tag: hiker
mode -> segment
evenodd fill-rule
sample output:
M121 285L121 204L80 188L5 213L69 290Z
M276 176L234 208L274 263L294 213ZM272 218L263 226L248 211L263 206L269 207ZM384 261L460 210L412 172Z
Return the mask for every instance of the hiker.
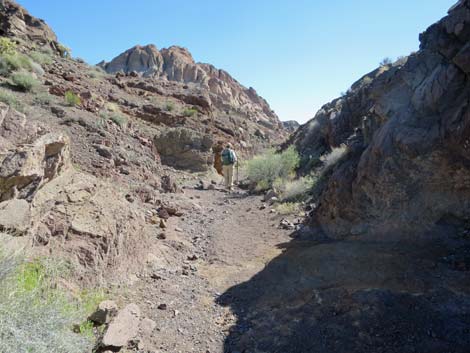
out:
M226 148L221 152L221 157L223 168L223 173L225 180L225 187L229 190L231 190L233 186L233 174L234 166L237 161L237 157L231 143L227 143Z

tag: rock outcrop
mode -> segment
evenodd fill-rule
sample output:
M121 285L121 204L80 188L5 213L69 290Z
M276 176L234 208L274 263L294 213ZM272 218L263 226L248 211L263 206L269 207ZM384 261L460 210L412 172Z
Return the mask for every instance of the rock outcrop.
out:
M182 128L170 129L155 137L155 145L161 156L162 162L179 169L187 169L196 172L201 172L208 171L213 164L213 154L211 150L213 143L211 136L206 134L199 134L191 130Z
M419 231L444 223L464 223L468 221L470 206L470 86L470 0L461 0L449 10L448 16L430 27L420 37L421 45L419 51L392 64L383 66L363 77L353 85L346 95L324 106L311 121L300 128L291 139L302 155L303 172L328 164L328 181L322 189L317 207L312 214L312 224L318 225L329 235L337 238L352 234L360 234L370 232ZM344 150L344 156L335 156L339 148Z
M288 120L290 121L283 121L282 123L283 125L286 130L292 133L296 131L300 126L300 125L297 121L293 120Z
M109 73L120 73L129 74L134 73L155 79L180 83L184 92L180 96L187 96L187 91L195 90L202 94L209 94L209 103L221 110L228 110L232 109L244 114L272 129L282 128L280 121L264 99L260 97L253 88L245 88L225 71L208 64L196 63L187 49L176 46L159 50L153 45L135 46L115 58L109 63L103 62L98 64Z
M56 48L58 44L56 35L48 25L42 20L32 16L22 7L10 0L2 0L0 3L0 36L7 36L17 38L27 42L33 42L42 46L49 45Z

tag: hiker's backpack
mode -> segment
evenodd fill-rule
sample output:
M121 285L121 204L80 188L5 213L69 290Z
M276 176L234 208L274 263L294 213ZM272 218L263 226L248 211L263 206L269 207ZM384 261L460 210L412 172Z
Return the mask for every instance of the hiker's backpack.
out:
M223 165L230 165L235 163L235 157L233 151L227 148L223 150L221 156Z

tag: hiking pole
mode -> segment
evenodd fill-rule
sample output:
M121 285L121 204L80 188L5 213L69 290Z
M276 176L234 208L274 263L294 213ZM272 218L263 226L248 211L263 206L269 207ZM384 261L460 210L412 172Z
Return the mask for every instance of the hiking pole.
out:
M238 158L236 165L236 184L239 185L239 160Z

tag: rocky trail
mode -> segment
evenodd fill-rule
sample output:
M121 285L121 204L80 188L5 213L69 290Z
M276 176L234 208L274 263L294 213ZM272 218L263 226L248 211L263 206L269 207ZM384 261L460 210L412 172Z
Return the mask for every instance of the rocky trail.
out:
M130 301L139 303L144 314L157 323L155 331L148 337L145 347L151 347L157 352L223 352L225 342L237 320L236 316L232 309L219 300L223 294L232 287L248 281L259 272L274 258L281 253L280 245L290 240L291 231L279 229L278 225L282 217L271 213L269 207L265 208L261 196L252 196L240 190L228 194L217 186L217 190L198 190L186 188L186 196L195 203L196 210L179 218L170 218L167 229L158 241L160 246L171 248L171 254L177 253L178 259L161 257L143 274L129 290L127 295Z
M151 330L142 336L139 352L210 352L214 353L297 352L466 352L470 341L468 333L470 311L469 286L466 277L468 262L468 242L464 236L444 227L436 234L412 241L396 236L393 241L378 241L363 237L337 241L282 229L278 227L283 217L266 209L261 196L250 195L240 190L229 194L220 189L202 191L187 186L184 197L192 201L195 209L179 218L170 218L165 232L158 236L159 251L148 267L127 290L125 301L138 303L144 316L152 321ZM444 233L450 234L445 241L436 238Z

